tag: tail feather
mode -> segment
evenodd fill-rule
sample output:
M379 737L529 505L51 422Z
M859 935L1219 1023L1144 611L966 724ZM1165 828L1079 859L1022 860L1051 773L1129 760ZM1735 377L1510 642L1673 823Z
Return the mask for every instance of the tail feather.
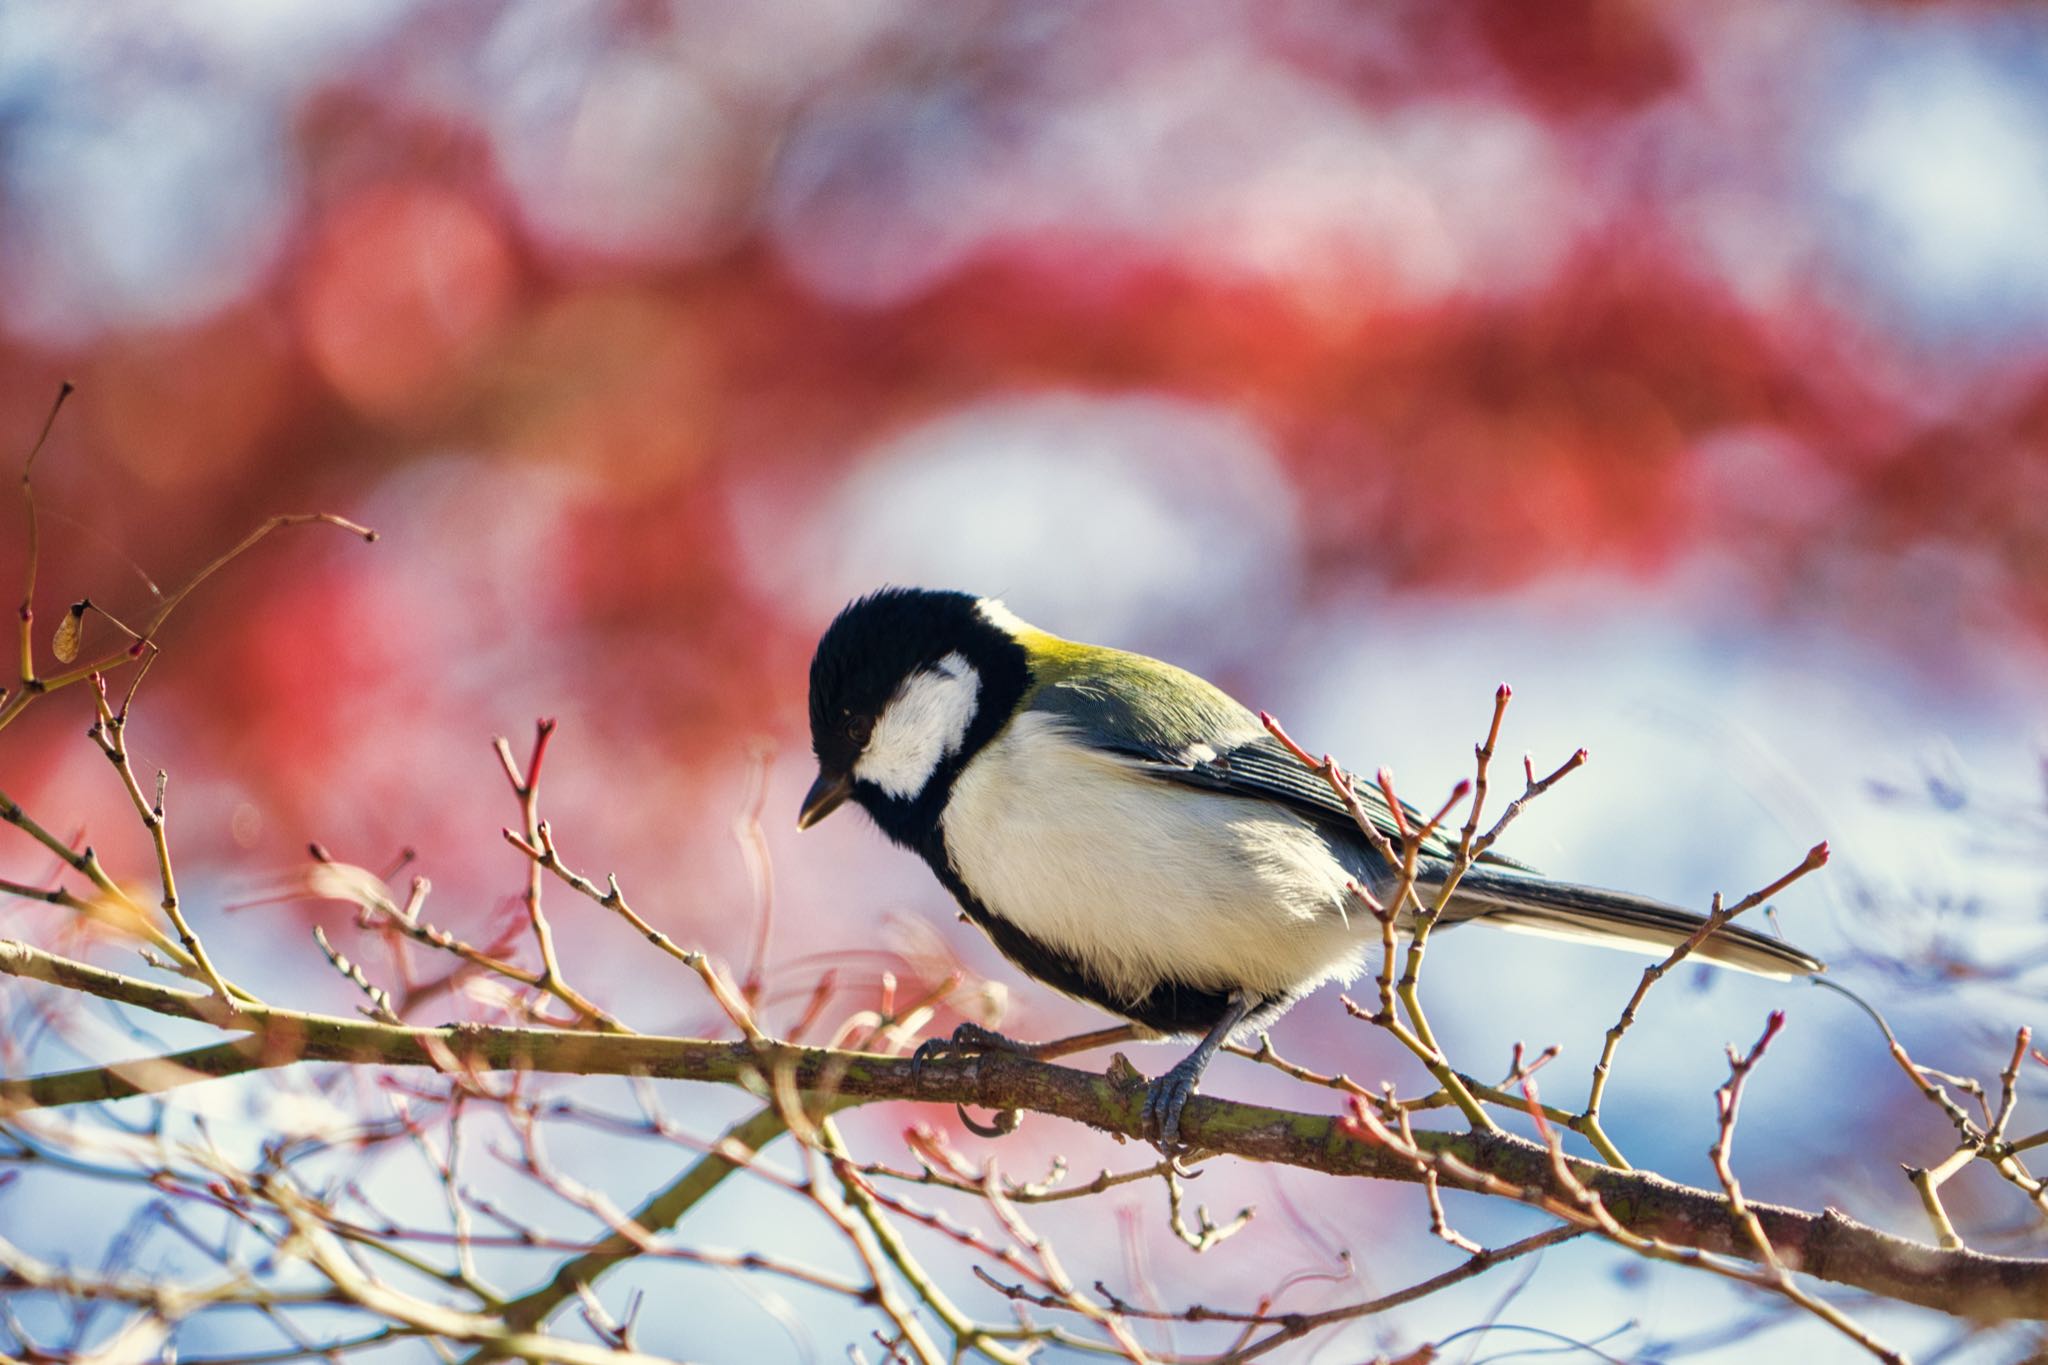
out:
M1703 921L1701 915L1643 897L1545 879L1531 874L1475 866L1464 874L1447 911L1447 921L1481 919L1494 927L1663 954L1691 937ZM1781 940L1738 925L1725 925L1693 952L1698 959L1781 980L1826 970L1819 960Z

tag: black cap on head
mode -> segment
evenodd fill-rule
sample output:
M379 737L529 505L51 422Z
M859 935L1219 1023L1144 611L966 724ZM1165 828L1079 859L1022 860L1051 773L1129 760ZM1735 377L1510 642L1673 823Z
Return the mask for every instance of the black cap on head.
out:
M814 752L824 770L842 772L851 768L867 738L867 731L907 675L955 650L965 650L967 640L986 624L978 612L978 599L964 592L885 587L847 605L820 638L810 669L809 713Z
M821 637L810 668L809 712L813 747L821 774L805 804L803 824L814 823L851 794L873 809L875 803L850 778L875 722L906 677L957 651L981 674L980 710L957 758L963 762L1005 722L1028 680L1023 648L980 611L980 599L965 592L886 587L852 602L839 613Z

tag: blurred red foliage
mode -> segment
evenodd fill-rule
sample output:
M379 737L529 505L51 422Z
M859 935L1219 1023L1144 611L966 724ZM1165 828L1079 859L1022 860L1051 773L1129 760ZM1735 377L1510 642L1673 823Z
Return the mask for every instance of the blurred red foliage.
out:
M744 17L635 7L493 18L421 11L299 79L207 54L208 79L240 91L281 139L280 239L227 306L57 339L0 295L0 422L25 441L60 373L83 387L38 476L53 527L44 590L146 610L145 580L174 581L269 512L324 506L387 523L376 563L307 537L270 546L195 603L166 640L182 657L151 684L170 728L218 754L257 805L308 837L340 817L335 781L367 739L351 696L376 700L377 743L405 746L416 727L487 729L472 668L530 659L537 706L567 690L589 698L618 743L653 742L672 763L733 762L739 734L791 726L815 615L750 569L734 498L765 497L796 552L819 493L853 477L878 438L985 396L1051 389L1171 392L1252 421L1302 506L1306 585L1492 590L1586 567L1653 577L1710 548L1755 565L1771 611L1833 610L1891 636L1902 629L1880 556L1939 541L1990 563L1989 590L2048 631L2048 338L2035 328L1991 352L1952 349L1849 292L1828 224L1843 209L1813 183L1824 94L1773 83L1814 69L1793 37L1820 35L1842 71L1897 22L1882 5L1796 21L1747 4L1710 16L1625 0L1373 10L1299 2L1236 20L1221 6L1109 29L989 13L832 27L770 6ZM825 250L784 157L845 156L804 173L839 197L835 220L897 235L930 280L836 298ZM547 201L546 194L671 195L661 163L582 173L650 146L714 169L689 233L602 239L606 205ZM1793 263L1761 284L1707 249L1703 211L1720 202L1768 205ZM904 118L835 142L842 97L866 93L861 118ZM41 745L10 759L21 795L54 778ZM1260 96L1220 123L1202 99L1255 85ZM914 258L934 224L966 244L942 260ZM534 138L582 179L537 177ZM122 92L176 73L124 65ZM1242 175L1285 164L1272 187L1270 205ZM1783 101L1730 114L1731 90ZM176 240L171 217L134 226Z

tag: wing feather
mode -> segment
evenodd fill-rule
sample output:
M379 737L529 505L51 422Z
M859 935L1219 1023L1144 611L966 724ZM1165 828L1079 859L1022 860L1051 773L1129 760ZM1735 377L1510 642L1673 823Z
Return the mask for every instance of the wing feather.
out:
M1142 770L1159 779L1215 791L1273 801L1336 833L1362 840L1353 815L1325 779L1312 772L1272 737L1263 735L1210 758L1180 759L1157 753L1135 754ZM1377 783L1348 773L1359 803L1372 823L1392 840L1398 841L1401 828ZM1456 851L1455 831L1438 831L1425 840L1421 852L1431 857L1450 858ZM1402 809L1411 829L1421 827L1427 819L1403 801ZM1508 860L1489 853L1481 861L1517 866Z

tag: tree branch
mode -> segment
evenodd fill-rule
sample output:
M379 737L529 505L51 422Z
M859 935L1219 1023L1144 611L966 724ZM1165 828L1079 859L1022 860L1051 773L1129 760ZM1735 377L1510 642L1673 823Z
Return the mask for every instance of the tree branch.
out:
M1143 1079L1121 1065L1101 1076L998 1053L914 1068L908 1059L775 1044L479 1026L413 1028L251 1004L232 1021L242 1039L159 1058L0 1082L0 1113L160 1090L218 1075L314 1060L383 1065L628 1075L743 1085L774 1071L798 1091L841 1101L910 1100L1026 1110L1078 1122L1120 1137L1143 1140ZM1838 1213L1751 1203L1750 1207L1785 1266L1836 1283L1970 1318L2048 1319L2048 1262L1934 1247L1885 1234ZM1338 1175L1418 1183L1416 1164L1347 1132L1341 1119L1196 1096L1183 1118L1184 1133L1199 1149ZM1573 1160L1570 1171L1627 1229L1705 1251L1753 1260L1756 1247L1722 1193L1680 1185L1646 1172L1617 1170ZM175 1016L204 1020L213 1002L208 995L134 978L0 939L0 971ZM1413 1135L1418 1149L1450 1156L1479 1172L1525 1189L1554 1186L1553 1155L1540 1144L1505 1133L1423 1133Z

